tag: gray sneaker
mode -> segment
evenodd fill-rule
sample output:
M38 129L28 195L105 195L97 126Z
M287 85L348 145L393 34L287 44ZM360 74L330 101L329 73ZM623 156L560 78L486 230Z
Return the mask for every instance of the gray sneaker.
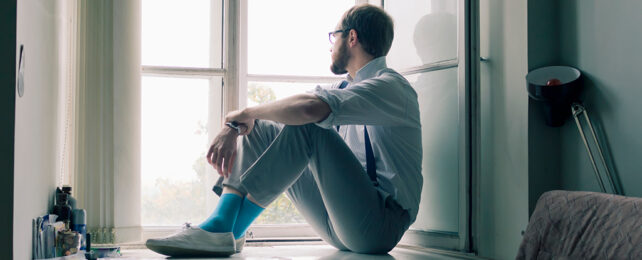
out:
M244 236L240 238L235 240L236 253L240 253L242 250L244 246L245 242L245 236Z
M209 232L197 227L189 227L174 235L160 239L148 239L146 242L146 247L155 252L165 255L175 257L215 257L228 256L237 252L236 245L237 243L232 232L222 233L217 233ZM244 237L241 246L244 242Z

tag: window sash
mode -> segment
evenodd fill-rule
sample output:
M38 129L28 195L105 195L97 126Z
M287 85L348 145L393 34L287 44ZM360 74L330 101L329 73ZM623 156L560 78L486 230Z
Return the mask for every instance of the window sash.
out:
M458 67L458 81L457 86L459 94L459 119L460 131L458 144L459 148L459 232L448 232L437 230L408 230L400 242L401 243L424 247L436 247L453 250L468 252L476 252L476 244L473 240L477 233L476 220L479 214L479 204L473 195L478 193L479 171L479 104L478 99L479 91L478 74L480 57L478 51L479 42L478 25L479 4L471 0L458 0L457 22L457 33L458 37L457 58L404 69L399 72L405 76L425 72L436 71ZM382 1L382 6L386 2Z
M449 59L451 60L440 61L432 63L425 64L421 66L406 68L400 71L400 74L404 75L404 76L421 73L428 72L443 70L451 68L458 67L459 65L459 60L457 59Z
M342 78L314 77L302 77L290 78L286 76L264 75L254 76L246 75L247 64L240 61L247 55L247 44L246 39L247 25L242 21L247 21L247 0L235 1L226 0L223 4L223 28L221 36L224 44L222 58L223 68L206 68L141 65L141 76L155 76L201 78L210 78L215 75L224 77L223 83L222 110L221 117L228 112L244 107L247 96L247 80L264 79L279 82L299 81L306 82L335 82ZM254 225L249 228L249 232L257 239L271 239L289 237L319 239L308 224L276 224L274 225ZM178 227L157 227L143 226L141 230L144 239L156 236L168 235L181 229Z
M241 60L247 60L247 34L247 0L242 0L236 11L241 14L239 20L230 22L237 22L236 26L239 38L238 46L228 40L223 41L228 44L225 48L226 52L232 51L237 53L232 55L240 58L230 60L228 56L224 58L224 64L223 69L178 67L164 66L142 66L142 74L146 76L149 75L179 77L198 77L225 76L226 79L233 76L229 74L237 74L237 79L236 90L228 90L237 93L231 98L239 101L239 105L234 107L227 105L225 107L226 112L240 108L245 107L247 95L247 82L253 81L268 82L277 82L326 83L334 83L345 78L341 76L334 77L320 76L271 75L259 74L247 74L247 64L238 61ZM400 71L401 75L410 75L418 73L433 71L438 71L460 66L462 61L461 59L452 59L430 63L415 67L407 68ZM279 237L283 234L278 230L284 225L254 225L250 230L257 228L263 232L257 232L257 238L270 238ZM460 248L460 243L459 234L449 234L449 239L451 246L445 247ZM144 233L154 232L158 232L158 228L150 227L145 227ZM439 234L443 241L443 232L437 231L429 232L414 232L423 234L432 233ZM287 227L300 230L301 224L292 224ZM231 83L227 80L224 83L224 89L230 88ZM227 69L229 65L238 66L235 71ZM411 243L417 235L414 235L405 240ZM229 18L228 23L224 23L224 27L229 27ZM300 232L305 235L305 231L301 228ZM301 234L296 237L306 237ZM224 13L229 14L230 9ZM172 230L178 229L178 227L174 227ZM311 228L304 224L307 229ZM360 3L365 1L355 1ZM228 33L229 29L224 29ZM462 228L466 225L460 225ZM228 93L227 97L230 98Z
M159 76L182 77L186 77L207 78L215 76L224 76L226 71L225 69L211 68L203 68L183 67L161 66L147 66L143 65L145 66L141 66L141 74L144 76Z
M478 156L477 105L476 101L477 86L475 81L477 66L474 57L478 60L476 49L470 50L476 45L477 30L474 26L478 7L471 0L459 0L458 21L458 33L459 37L458 58L426 64L401 70L402 76L459 67L459 80L458 87L463 95L460 95L460 124L462 128L459 145L461 149L460 182L461 197L460 208L460 232L456 234L445 234L439 231L409 231L402 241L409 244L422 244L422 246L438 246L466 251L474 250L471 243L473 221L471 217L475 210L471 196L475 192L471 178L477 179ZM209 78L213 76L224 76L223 114L246 106L247 81L319 83L333 83L345 79L341 77L305 76L247 74L247 62L240 62L247 59L247 0L240 0L232 10L240 20L233 21L224 17L224 45L223 69L161 66L141 66L141 76L195 77L200 78ZM313 238L318 239L308 224L289 224L287 225L254 225L248 230L254 234L254 239L275 239L284 237ZM169 234L177 231L181 227L142 227L143 239ZM356 0L355 3L369 2L377 5L379 1ZM230 0L225 0L223 9L229 8ZM223 12L227 17L234 16L228 9ZM239 37L231 40L228 35L236 35ZM290 229L282 233L283 229ZM230 21L235 24L230 26Z

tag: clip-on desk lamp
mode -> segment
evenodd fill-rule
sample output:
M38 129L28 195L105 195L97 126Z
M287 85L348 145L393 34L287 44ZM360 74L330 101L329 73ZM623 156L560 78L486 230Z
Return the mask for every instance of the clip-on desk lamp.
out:
M606 193L606 190L587 140L580 122L581 114L584 117L591 132L605 170L612 191L616 194L620 194L614 185L612 176L606 163L599 143L585 107L579 102L578 98L581 88L581 72L573 67L563 66L551 66L540 68L532 71L526 75L527 85L527 89L529 97L543 105L545 116L545 121L548 126L557 127L562 126L568 117L572 115L576 123L579 133L582 138L594 169L597 180L602 192Z

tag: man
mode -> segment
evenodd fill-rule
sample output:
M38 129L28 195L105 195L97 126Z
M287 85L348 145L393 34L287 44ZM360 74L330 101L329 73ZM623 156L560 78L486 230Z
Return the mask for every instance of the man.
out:
M369 5L359 5L348 10L330 36L332 59L331 71L336 74L348 73L347 80L326 89L317 86L313 93L297 95L270 103L228 113L224 121L227 125L213 141L207 155L208 161L222 176L213 190L222 197L210 217L197 227L191 227L171 237L147 240L147 246L154 251L171 256L212 256L229 255L242 250L246 230L263 209L285 191L306 220L324 241L341 250L348 250L359 253L386 253L394 247L417 216L422 182L421 169L421 132L417 95L404 77L386 66L385 57L393 42L393 20L380 8ZM242 134L241 143L237 144L237 136Z

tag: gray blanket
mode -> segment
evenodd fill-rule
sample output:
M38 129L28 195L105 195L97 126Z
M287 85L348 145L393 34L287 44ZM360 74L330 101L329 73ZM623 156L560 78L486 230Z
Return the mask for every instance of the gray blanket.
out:
M600 193L588 192L550 191L541 196L531 217L516 259L642 259L642 198L626 197Z

